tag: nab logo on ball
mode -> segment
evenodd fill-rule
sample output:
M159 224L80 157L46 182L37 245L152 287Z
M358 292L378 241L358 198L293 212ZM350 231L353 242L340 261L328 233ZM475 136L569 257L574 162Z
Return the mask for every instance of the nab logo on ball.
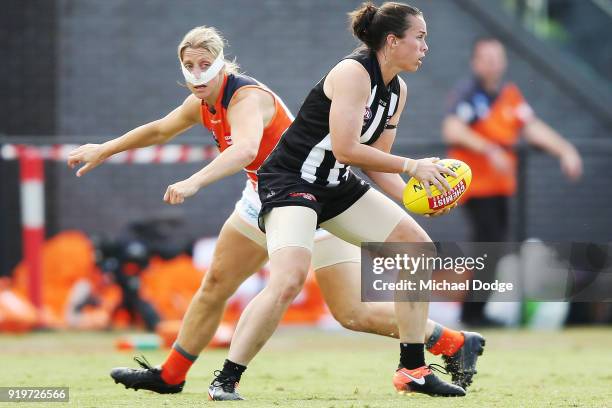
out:
M455 172L457 177L442 174L451 186L451 190L443 193L439 191L434 185L429 185L433 197L427 197L425 187L418 181L414 177L409 180L404 190L403 197L404 206L411 212L423 215L434 213L452 205L459 200L469 187L472 178L472 174L471 170L467 164L461 161L453 159L443 159L437 163Z

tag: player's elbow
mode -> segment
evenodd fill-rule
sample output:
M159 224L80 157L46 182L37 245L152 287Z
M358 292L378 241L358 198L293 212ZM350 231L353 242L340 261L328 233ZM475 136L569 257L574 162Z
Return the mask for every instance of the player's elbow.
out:
M256 158L258 153L257 148L249 148L245 153L245 161L249 164L253 162Z
M342 164L347 165L351 165L355 164L354 161L354 156L352 146L332 146L332 151L337 161Z
M151 139L150 140L151 144L163 144L170 140L175 135L167 129L162 125L160 120L149 123Z
M247 165L251 163L256 159L258 152L258 146L254 144L243 144L238 146L240 161Z
M352 163L349 157L344 154L336 153L334 153L334 157L335 156L337 161L342 164L348 166L352 165Z
M155 142L155 144L164 144L171 140L172 139L174 135L170 133L159 132L156 137Z

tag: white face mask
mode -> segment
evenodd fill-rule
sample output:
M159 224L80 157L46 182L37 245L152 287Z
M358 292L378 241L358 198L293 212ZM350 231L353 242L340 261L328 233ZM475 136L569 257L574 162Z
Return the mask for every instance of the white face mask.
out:
M194 86L204 85L212 80L220 71L224 66L225 62L222 52L209 67L206 71L202 72L198 78L192 73L181 63L181 68L186 82L190 83Z

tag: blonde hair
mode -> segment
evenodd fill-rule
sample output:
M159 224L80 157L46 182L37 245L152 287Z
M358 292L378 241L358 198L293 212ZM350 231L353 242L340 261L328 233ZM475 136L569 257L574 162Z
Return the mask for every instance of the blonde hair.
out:
M200 26L192 29L183 38L178 47L178 57L180 62L182 62L183 51L187 48L199 48L204 49L211 53L215 58L223 54L223 50L226 43L225 39L221 35L214 27ZM225 72L233 74L237 74L239 70L239 65L235 61L224 60L225 64Z

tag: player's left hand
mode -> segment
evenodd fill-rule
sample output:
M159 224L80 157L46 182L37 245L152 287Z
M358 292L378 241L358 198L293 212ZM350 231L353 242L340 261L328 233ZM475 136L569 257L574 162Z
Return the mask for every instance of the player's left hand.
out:
M561 169L565 176L571 181L576 181L582 176L583 168L582 160L578 152L573 148L567 150L561 155L560 160Z
M179 204L183 203L185 199L192 196L198 192L199 188L191 179L187 179L173 184L168 187L164 195L163 200L165 202L172 205Z
M448 214L451 210L457 207L458 203L455 202L455 203L450 206L436 212L429 214L425 214L424 217L428 218L441 216L444 215Z

